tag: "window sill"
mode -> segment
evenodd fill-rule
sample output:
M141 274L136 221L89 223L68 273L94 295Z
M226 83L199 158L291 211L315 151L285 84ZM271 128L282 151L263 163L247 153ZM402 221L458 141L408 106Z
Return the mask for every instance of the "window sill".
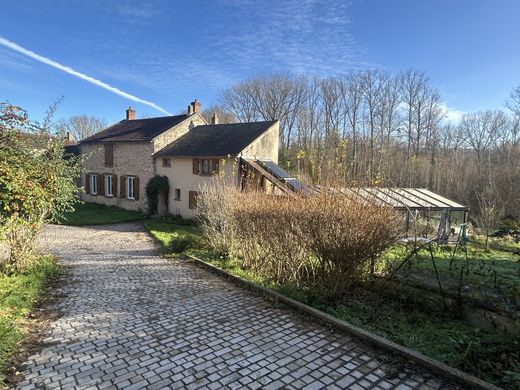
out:
M179 198L174 198L174 201L181 201L181 199Z

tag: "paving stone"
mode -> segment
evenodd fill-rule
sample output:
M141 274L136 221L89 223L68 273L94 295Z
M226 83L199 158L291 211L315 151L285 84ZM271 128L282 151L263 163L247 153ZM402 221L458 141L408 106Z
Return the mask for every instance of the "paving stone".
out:
M39 241L41 247L55 253L68 270L68 282L57 290L57 294L64 297L54 303L62 316L51 324L51 335L46 337L41 351L28 358L18 389L52 388L143 389L186 388L201 389L242 388L257 389L303 388L311 390L322 389L416 388L434 389L455 387L428 373L415 368L405 370L394 380L385 379L388 357L340 332L331 333L328 328L286 308L275 307L261 297L256 295L183 260L167 259L157 255L157 247L138 222L85 228L49 225Z

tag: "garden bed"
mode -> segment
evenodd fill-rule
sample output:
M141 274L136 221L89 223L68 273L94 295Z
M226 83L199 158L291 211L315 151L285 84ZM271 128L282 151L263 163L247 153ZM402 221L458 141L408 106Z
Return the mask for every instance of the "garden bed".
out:
M520 341L495 330L486 331L473 326L452 311L445 311L426 289L421 293L401 282L398 289L394 283L367 282L357 286L347 297L335 302L327 302L317 290L299 288L295 285L283 284L276 284L249 270L241 267L239 262L233 259L216 256L214 252L204 246L198 227L184 223L162 221L152 221L146 225L148 230L166 249L168 253L177 254L182 252L193 255L234 275L268 288L392 341L505 388L515 388L520 382ZM183 242L182 248L177 244Z

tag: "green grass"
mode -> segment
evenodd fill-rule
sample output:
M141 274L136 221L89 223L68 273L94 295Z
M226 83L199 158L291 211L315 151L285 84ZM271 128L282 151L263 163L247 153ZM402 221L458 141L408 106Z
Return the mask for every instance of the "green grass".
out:
M471 292L475 299L485 299L489 296L500 296L508 300L520 304L520 256L509 251L494 249L487 251L480 244L468 243L467 248L467 257L468 261L466 264L463 250L459 247L456 253L450 269L450 264L454 251L454 246L434 246L434 255L440 278L444 286L452 292L456 292L459 280L461 267L464 266L463 285L472 287ZM436 286L436 281L433 264L428 250L424 249L420 251L417 257L413 259L409 267L404 267L399 273L402 277L411 279L416 283L428 286ZM387 266L391 269L399 265L408 253L403 245L396 245L383 256Z
M172 253L179 254L191 249L205 248L204 247L203 241L198 227L185 221L180 221L173 223L167 219L149 221L145 225L146 229L161 245Z
M85 202L76 204L73 212L66 213L63 218L59 222L60 224L81 226L84 225L100 225L134 221L146 219L147 215L135 211L127 210L114 206L106 206L94 203L89 203Z
M4 383L6 372L8 368L8 364L13 355L16 351L18 346L24 339L26 332L27 315L42 296L43 291L47 282L52 278L57 276L61 273L61 269L52 256L42 256L39 261L32 269L25 273L21 274L16 274L8 276L0 275L0 383Z
M171 242L188 236L193 244L183 252L198 257L232 274L276 291L334 316L426 355L506 388L514 389L520 382L520 339L506 336L496 331L485 331L475 328L452 313L443 311L442 305L437 301L430 299L427 291L422 294L409 291L408 287L397 288L386 283L378 284L376 289L371 284L360 286L352 291L347 298L333 304L324 300L318 291L304 290L292 285L277 285L264 277L242 268L238 262L231 258L219 257L204 245L198 228L194 226L185 226L165 221L155 221L147 224L148 231L166 248L170 248ZM396 259L401 254L395 248L388 253ZM488 255L496 259L497 254L492 252ZM512 262L510 258L506 256L503 261ZM445 263L439 268L445 272Z

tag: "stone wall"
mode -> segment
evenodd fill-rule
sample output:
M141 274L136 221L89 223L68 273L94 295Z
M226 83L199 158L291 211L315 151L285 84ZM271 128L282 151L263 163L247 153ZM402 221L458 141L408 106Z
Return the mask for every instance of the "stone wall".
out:
M188 132L193 127L206 124L206 122L199 113L196 113L191 116L176 126L164 132L155 138L153 143L154 145L154 153L155 153L162 149L180 137Z
M112 205L131 210L142 211L147 211L147 202L145 192L145 188L148 181L154 174L154 170L152 154L155 146L151 143L130 143L120 142L114 144L114 156L113 167L105 167L104 154L104 146L102 143L90 144L81 144L81 155L88 156L83 165L86 173L106 174L117 175L117 180L116 191L113 196L81 194L81 198L86 201L108 205ZM129 176L135 176L139 178L139 200L133 200L120 197L120 178L122 175ZM81 184L85 188L85 173L81 173Z

